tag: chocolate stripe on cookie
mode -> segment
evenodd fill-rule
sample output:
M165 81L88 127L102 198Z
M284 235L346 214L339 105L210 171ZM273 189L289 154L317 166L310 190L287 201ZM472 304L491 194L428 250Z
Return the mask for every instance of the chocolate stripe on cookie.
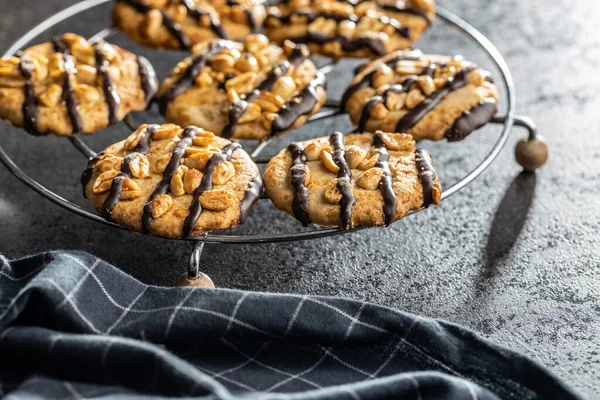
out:
M433 191L435 186L435 180L437 177L436 171L433 167L431 158L428 152L423 149L417 149L415 152L415 157L417 172L423 188L423 207L427 208L434 203Z
M97 163L101 160L105 153L101 152L90 158L89 157L88 163L86 168L83 172L81 176L81 182L83 189L83 197L87 198L86 192L86 188L93 175L93 169Z
M247 19L252 31L254 31L258 28L258 24L254 15L252 12L252 9L246 9L245 11ZM240 6L239 2L235 0L227 0L227 5L231 7L234 6Z
M143 210L142 221L142 227L143 233L148 234L150 230L150 224L152 220L152 202L158 195L165 194L168 192L171 180L173 176L180 164L185 153L185 149L191 145L193 138L198 134L198 128L191 126L185 128L183 132L181 141L178 142L174 150L170 160L167 166L163 172L161 180L150 197Z
M163 94L158 97L158 102L160 111L163 115L166 113L168 105L178 96L187 90L193 83L202 68L204 68L209 58L217 54L222 48L227 47L223 41L209 43L204 52L196 56L180 78L169 87Z
M296 45L288 59L278 63L272 68L265 78L256 88L251 91L242 99L232 104L228 112L228 122L222 131L221 136L228 139L233 136L237 123L246 110L250 102L260 95L261 91L265 92L270 91L276 80L288 72L291 65L297 66L309 56L309 51L307 46L303 45Z
M446 132L445 136L449 142L458 141L462 140L472 132L486 125L498 111L498 107L494 98L488 98L483 100L470 110L464 111L461 115Z
M370 118L370 112L376 105L380 104L384 104L385 100L382 96L374 96L364 105L359 122L358 126L355 132L360 133L364 132L366 125Z
M344 157L344 142L342 132L334 132L330 137L330 143L333 150L333 159L339 169L337 177L337 187L342 195L342 199L340 201L340 228L345 230L352 228L352 213L353 207L356 201L351 189L352 173Z
M110 191L108 196L104 202L102 208L102 215L107 221L112 221L112 216L113 210L121 198L121 194L125 180L126 179L131 177L130 163L141 154L133 152L128 155L123 159L120 173L112 180Z
M342 36L329 36L319 32L313 32L309 31L305 36L297 37L293 37L288 40L298 43L315 43L321 45L333 42L338 42L342 50L349 52L356 51L366 47L370 49L376 56L380 57L385 55L387 51L382 41L378 39L365 37L355 38L349 38Z
M230 143L219 152L212 155L206 165L205 171L200 184L194 192L194 198L191 204L188 217L186 217L183 228L183 236L188 237L193 234L193 230L202 212L202 206L199 199L203 193L212 189L213 187L213 177L216 167L222 162L231 160L234 152L237 150L242 148L239 143Z
M291 65L296 67L311 55L307 45L299 44L294 47L287 60L282 61L276 64L269 72L264 80L259 84L255 90L262 91L269 91L279 77L283 76L288 72Z
M411 87L417 80L416 76L409 76L400 84L395 84L390 86L382 95L385 104L387 103L388 95L392 93L396 94L407 93L410 91Z
M158 85L155 71L153 67L150 63L145 57L141 56L137 56L138 72L140 76L140 83L143 91L145 95L145 101L148 106L154 97L157 91Z
M187 10L190 16L198 21L204 16L208 16L210 23L210 28L215 34L221 38L226 39L227 35L222 26L218 18L211 13L207 11L197 8L192 0L180 0Z
M258 200L262 192L263 188L263 182L259 173L250 183L245 191L244 196L240 205L240 218L239 223L242 224L246 223L249 217L250 212Z
M248 106L248 102L255 98L260 93L257 91L251 91L246 97L246 99L241 99L237 101L231 105L228 111L228 122L226 126L222 130L221 136L228 139L232 137L236 126L239 119L243 115L246 110Z
M410 14L418 16L422 18L427 22L428 26L430 26L432 22L431 18L427 14L427 13L419 8L415 7L407 7L404 1L398 1L392 4L388 4L377 2L378 7L384 10L399 13L403 13Z
M290 181L294 191L294 197L292 203L292 210L295 218L301 222L304 227L309 226L311 222L308 211L309 194L305 184L306 178L306 167L307 158L301 143L291 143L287 149L291 154L292 160L290 171Z
M102 78L103 92L108 107L109 121L109 125L115 125L119 120L118 113L121 101L115 85L108 71L109 64L104 55L104 46L109 46L104 42L99 42L94 46L95 50L95 61L98 72Z
M181 26L176 22L162 9L158 8L154 8L142 3L137 0L116 0L117 2L121 2L126 4L132 7L141 13L146 14L152 10L157 9L161 12L162 16L163 25L174 35L178 42L180 46L180 48L185 50L190 48L191 44L190 40L183 30Z
M141 134L142 135L134 151L124 158L122 162L120 174L115 177L112 183L109 195L103 204L102 213L104 218L110 221L112 218L112 212L117 203L120 201L123 183L126 178L131 178L130 163L136 156L147 154L150 150L150 141L153 135L159 127L159 125L148 125ZM84 186L84 192L91 176L91 172ZM99 161L99 157L91 167L92 171L94 165ZM86 168L84 174L88 173ZM89 163L87 168L90 168ZM82 177L82 184L83 182L83 175Z
M309 24L320 18L331 19L336 21L337 23L345 21L350 21L355 23L359 23L361 19L367 15L360 17L354 14L347 14L347 15L336 13L319 12L309 11L293 10L285 15L271 14L267 17L276 19L283 24L290 24L292 17L302 17L306 18L306 23ZM405 27L396 19L382 15L382 16L377 17L381 23L392 26L402 37L410 38L411 33L409 28Z
M316 77L295 96L278 110L275 118L272 123L271 134L273 135L288 129L297 121L300 116L311 113L318 101L319 97L317 91L318 87L326 88L326 83L325 76L319 72Z
M372 81L374 75L379 67L384 64L393 68L398 62L405 60L411 60L416 61L422 58L423 54L419 51L412 51L412 52L394 57L387 61L374 66L372 71L363 76L361 80L354 84L348 87L348 88L343 95L341 102L341 106L342 110L345 110L346 105L349 100L354 94L360 90L373 85ZM360 67L365 68L365 65Z
M467 83L467 76L472 70L472 68L468 68L460 71L454 77L449 79L445 86L441 89L432 93L429 97L426 98L414 108L404 115L398 122L396 126L396 132L405 132L419 122L425 115L431 111L450 93L466 85Z
M23 119L23 128L29 133L35 135L39 135L37 127L38 115L37 100L32 78L34 67L30 57L27 55L23 55L20 60L19 69L21 75L25 81L24 91L25 97L22 107Z
M382 169L383 175L379 183L379 188L384 202L383 213L384 211L385 225L388 226L394 222L396 216L397 204L398 201L395 193L393 189L393 180L388 161L389 161L389 155L383 139L383 134L380 132L376 132L374 136L373 146L379 151L379 157L375 167Z
M63 59L63 66L64 70L63 75L64 82L63 85L63 95L65 99L67 110L72 126L73 133L80 133L83 129L83 125L81 117L77 109L78 104L74 92L72 78L76 71L74 62L68 47L61 37L54 37L53 40L54 48L56 52L62 53Z
M152 124L147 126L141 134L142 136L138 142L134 151L143 154L147 154L150 150L150 143L152 138L155 133L161 126L157 124Z
M364 131L370 118L370 113L373 107L374 107L378 104L387 104L387 100L389 93L399 94L403 93L407 93L410 91L411 87L417 80L417 76L409 76L400 84L391 85L381 96L374 96L367 102L363 108L356 132L360 133ZM425 67L419 76L426 76L433 77L435 71L440 65L432 63Z

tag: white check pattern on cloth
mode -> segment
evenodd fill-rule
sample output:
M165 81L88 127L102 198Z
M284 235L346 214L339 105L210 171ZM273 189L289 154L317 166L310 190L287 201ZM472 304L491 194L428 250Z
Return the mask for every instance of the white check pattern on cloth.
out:
M371 399L381 381L414 399L427 399L425 375L408 373L426 371L446 377L443 384L451 385L457 380L454 390L470 399L493 399L479 384L488 384L460 365L449 362L418 340L432 322L364 303L310 296L280 295L275 296L225 290L160 288L143 284L90 255L74 253L48 253L45 269L37 265L19 270L5 259L0 259L0 285L13 293L12 297L0 298L5 306L0 309L0 331L0 352L19 343L18 335L36 335L44 338L35 346L46 346L48 361L67 363L84 355L98 361L98 368L109 380L123 387L123 392L147 393L151 391L174 396L201 396L209 394L225 399L237 397L299 399L309 395L318 398L335 389L339 399ZM40 328L11 326L15 318L28 313L28 294L33 287L45 293L48 301L29 318L46 318ZM69 398L87 397L90 391L65 377L62 394ZM528 390L516 382L511 381L497 388L517 397ZM32 381L7 380L0 374L0 388L5 392ZM139 362L136 380L132 383L129 362ZM100 381L95 389L100 393L107 383ZM74 350L83 346L81 353Z

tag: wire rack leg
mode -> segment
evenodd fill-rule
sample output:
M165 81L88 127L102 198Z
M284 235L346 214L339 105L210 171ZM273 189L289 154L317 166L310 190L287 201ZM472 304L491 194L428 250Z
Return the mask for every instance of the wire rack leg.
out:
M543 137L537 133L537 128L533 120L526 116L515 116L514 122L515 126L521 127L527 129L528 133L528 137L520 140L515 147L515 157L517 162L522 166L525 171L533 172L544 165L547 161L549 156L549 149L547 144Z
M201 258L205 243L204 241L195 242L190 258L187 271L178 278L176 285L179 286L201 287L210 288L214 288L214 284L210 277L200 271Z

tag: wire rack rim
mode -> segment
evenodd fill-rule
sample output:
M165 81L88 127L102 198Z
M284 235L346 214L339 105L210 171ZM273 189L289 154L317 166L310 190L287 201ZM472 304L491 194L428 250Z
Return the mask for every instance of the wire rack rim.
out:
M515 102L514 83L508 65L496 47L480 32L466 21L444 8L437 7L436 14L439 18L465 34L484 51L499 70L506 91L507 109L506 115L496 120L503 120L504 126L496 142L488 154L481 163L461 179L443 192L442 199L446 199L458 192L478 177L496 158L506 143L515 118ZM337 228L323 228L315 230L292 233L260 235L226 235L208 234L203 236L190 238L183 238L183 240L216 244L235 244L272 243L312 239L359 231L366 228L359 227L351 230L341 230ZM128 229L104 220L101 216L54 193L27 175L8 155L0 145L0 160L9 170L15 176L32 189L56 204L79 215L100 223L124 230ZM15 41L2 57L9 57L45 31L68 18L94 7L112 1L110 0L84 0L69 7L53 15L36 26L24 35ZM259 145L251 154L257 157L263 146ZM415 214L423 209L408 213L408 215Z

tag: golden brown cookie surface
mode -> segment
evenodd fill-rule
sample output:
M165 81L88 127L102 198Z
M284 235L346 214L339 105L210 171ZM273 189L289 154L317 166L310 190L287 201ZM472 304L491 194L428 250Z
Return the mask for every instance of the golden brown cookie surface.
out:
M161 113L171 122L181 125L193 125L200 126L225 138L240 139L264 139L302 125L309 117L318 111L325 101L325 78L308 58L309 53L307 47L287 42L283 48L272 44L264 35L257 34L248 36L243 43L221 40L215 40L194 47L193 55L183 60L165 80L161 86L157 97Z
M266 14L263 0L117 0L113 12L113 21L116 26L137 42L155 48L180 49L189 49L194 45L203 41L216 38L240 40L257 29L264 21Z
M394 50L409 48L429 26L435 15L434 0L410 0L404 1L382 0L378 1L368 0L347 1L331 0L285 0L268 9L265 25L265 33L278 44L287 39L299 43L307 43L314 54L321 54L337 58L344 57L380 57Z
M387 133L343 135L337 132L330 136L292 144L282 151L269 162L263 177L267 194L276 207L294 216L305 226L311 223L328 226L339 226L343 229L359 226L375 226L388 225L405 216L408 212L440 202L442 189L428 153L420 149L415 150L415 143L409 135Z
M491 81L488 72L459 57L452 58L434 55L424 55L418 51L397 51L361 67L342 98L342 109L349 113L351 119L357 126L357 132L382 130L409 133L417 140L425 139L440 140L446 138L450 141L462 140L473 131L485 125L497 113L498 90Z
M191 126L184 129L172 124L159 125L143 125L125 140L109 146L105 151L92 158L82 176L82 181L85 195L104 218L138 232L165 237L182 237L197 236L210 231L232 227L247 220L250 212L261 192L262 184L258 169L240 145L215 136L210 132Z
M33 134L54 133L60 135L71 135L75 133L91 133L116 123L131 111L144 110L156 91L157 83L153 68L146 59L102 41L94 44L75 34L68 33L54 38L53 42L40 44L27 49L19 56L0 60L0 117Z

